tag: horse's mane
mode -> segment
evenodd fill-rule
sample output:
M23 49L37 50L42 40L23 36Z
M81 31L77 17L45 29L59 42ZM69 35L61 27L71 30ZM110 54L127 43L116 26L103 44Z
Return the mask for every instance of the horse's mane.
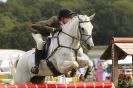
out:
M72 19L72 20L79 19L82 21L91 21L87 19L89 18L86 18L89 16L85 15L76 15L78 16L74 16Z

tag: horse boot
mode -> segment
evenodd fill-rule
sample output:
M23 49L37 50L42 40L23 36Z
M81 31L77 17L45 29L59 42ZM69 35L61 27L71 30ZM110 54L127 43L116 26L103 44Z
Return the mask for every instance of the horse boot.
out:
M35 65L36 66L32 67L31 72L34 74L38 74L39 70L39 66L42 55L42 50L40 50L36 49L35 52Z

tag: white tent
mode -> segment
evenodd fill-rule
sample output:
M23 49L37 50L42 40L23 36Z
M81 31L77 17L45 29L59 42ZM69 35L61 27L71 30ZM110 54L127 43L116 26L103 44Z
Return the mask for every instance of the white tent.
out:
M132 64L132 57L133 56L129 55L124 59L120 60L118 60L118 64ZM106 60L105 62L108 64L112 64L112 60Z
M19 57L23 55L25 52L26 51L12 49L0 49L0 68L3 69L1 70L6 72L10 71L11 67L11 65L12 65L17 61L15 60L19 59Z
M0 49L0 60L3 60L11 57L15 57L22 56L25 52L25 51L14 49Z

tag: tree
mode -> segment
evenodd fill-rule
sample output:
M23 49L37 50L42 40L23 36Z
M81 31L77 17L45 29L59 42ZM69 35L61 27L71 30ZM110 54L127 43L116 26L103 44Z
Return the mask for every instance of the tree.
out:
M96 12L96 17L92 20L92 24L94 25L93 35L94 41L96 45L107 44L109 43L111 38L114 37L132 37L133 33L132 27L133 28L132 22L133 24L133 1L131 0L8 0L7 3L1 3L0 1L0 39L1 43L0 44L0 48L15 48L24 50L28 50L35 46L33 39L30 33L31 33L28 29L29 24L42 20L47 19L53 15L57 15L59 10L62 8L67 8L71 9L79 14L84 14L91 15Z

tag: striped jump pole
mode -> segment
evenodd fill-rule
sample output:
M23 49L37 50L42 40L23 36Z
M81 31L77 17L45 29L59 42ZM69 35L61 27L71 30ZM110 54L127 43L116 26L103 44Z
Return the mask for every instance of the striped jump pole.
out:
M2 84L1 83L0 88L115 88L113 83L109 82L110 83L98 82L92 82L88 83L78 83L64 84L38 84L40 85L34 84L20 84L16 85Z

